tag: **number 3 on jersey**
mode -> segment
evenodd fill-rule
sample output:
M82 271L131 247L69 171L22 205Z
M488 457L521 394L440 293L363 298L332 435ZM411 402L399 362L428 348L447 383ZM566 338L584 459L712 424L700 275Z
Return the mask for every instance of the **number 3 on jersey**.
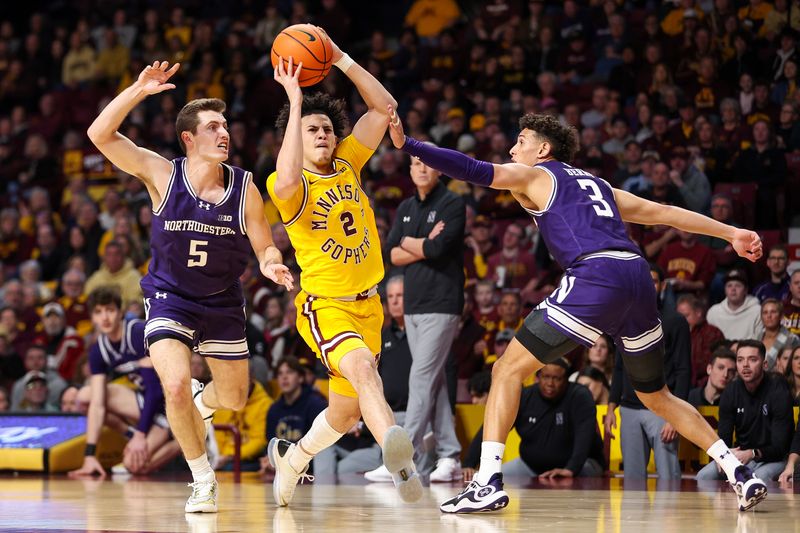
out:
M208 241L202 240L191 240L190 243L189 255L190 257L187 264L188 267L202 267L207 264L208 252L200 249L200 248L208 245Z
M595 182L593 180L585 179L578 179L577 182L581 189L590 191L589 198L593 201L598 203L601 205L593 205L594 210L598 216L609 217L613 217L614 213L608 203L603 198L602 193Z

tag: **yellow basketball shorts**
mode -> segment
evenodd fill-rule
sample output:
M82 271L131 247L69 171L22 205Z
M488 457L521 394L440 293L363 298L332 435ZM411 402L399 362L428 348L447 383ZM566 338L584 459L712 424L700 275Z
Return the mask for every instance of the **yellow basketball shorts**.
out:
M344 355L358 348L367 348L376 358L381 351L381 331L384 319L383 310L379 295L375 295L360 301L346 301L312 296L301 290L296 297L295 303L297 310L297 328L304 340L313 350L328 370L330 377L330 390L343 396L358 397L355 389L342 375L339 370L339 364Z

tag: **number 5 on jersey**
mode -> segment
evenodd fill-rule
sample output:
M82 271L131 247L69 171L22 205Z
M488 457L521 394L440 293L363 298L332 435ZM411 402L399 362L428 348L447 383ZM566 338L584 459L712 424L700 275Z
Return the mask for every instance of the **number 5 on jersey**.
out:
M190 242L189 257L190 255L187 265L189 267L202 267L207 264L208 254L206 250L199 249L208 245L208 241L202 240L191 240Z

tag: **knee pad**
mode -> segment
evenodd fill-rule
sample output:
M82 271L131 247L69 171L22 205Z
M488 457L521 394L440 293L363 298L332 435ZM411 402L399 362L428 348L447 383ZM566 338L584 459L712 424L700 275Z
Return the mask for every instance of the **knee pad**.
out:
M646 352L634 355L623 352L621 352L628 377L635 391L643 393L652 393L662 389L665 385L664 364L665 352L663 342L659 342L656 346Z
M516 333L515 337L536 359L545 364L552 363L578 346L578 343L558 330L546 323L544 319L544 310L534 309L526 318L520 330Z

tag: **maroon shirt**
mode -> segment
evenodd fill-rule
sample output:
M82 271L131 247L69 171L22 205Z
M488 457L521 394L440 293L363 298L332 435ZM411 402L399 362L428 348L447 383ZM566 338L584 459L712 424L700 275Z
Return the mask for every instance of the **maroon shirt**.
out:
M684 247L680 240L667 245L660 255L658 261L659 266L663 269L667 278L674 278L692 281L702 281L708 289L716 269L716 261L712 251L706 246L696 242L688 248Z
M706 369L711 360L713 350L717 342L724 339L723 333L716 327L704 321L702 323L691 329L691 340L692 352L691 356L692 364L692 371L691 380L692 386L703 386L707 380L707 373Z

